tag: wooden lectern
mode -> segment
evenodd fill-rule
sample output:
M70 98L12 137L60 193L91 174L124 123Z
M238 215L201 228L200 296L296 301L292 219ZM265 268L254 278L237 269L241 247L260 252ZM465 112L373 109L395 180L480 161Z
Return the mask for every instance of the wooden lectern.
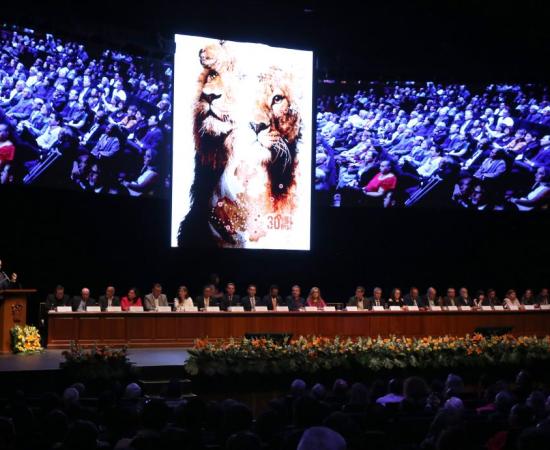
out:
M29 295L35 293L37 289L8 289L0 291L0 353L7 353L11 352L11 337L10 332L11 328L17 325L23 326L26 324L27 312L27 299Z

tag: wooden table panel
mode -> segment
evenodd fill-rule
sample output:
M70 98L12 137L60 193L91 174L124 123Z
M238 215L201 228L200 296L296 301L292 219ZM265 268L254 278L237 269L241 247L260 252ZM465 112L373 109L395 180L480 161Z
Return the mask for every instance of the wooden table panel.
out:
M83 312L67 313L49 313L48 346L52 348L67 348L72 339L84 345L98 344L117 345L126 344L136 347L151 347L190 346L196 338L218 338L241 337L246 333L289 333L296 337L300 335L337 336L387 336L391 334L413 337L445 335L463 335L474 332L477 327L510 327L515 335L550 335L550 311L508 311L398 312L393 311L375 312L287 312L229 313L225 312L207 313L157 313L153 312L133 313L87 313Z

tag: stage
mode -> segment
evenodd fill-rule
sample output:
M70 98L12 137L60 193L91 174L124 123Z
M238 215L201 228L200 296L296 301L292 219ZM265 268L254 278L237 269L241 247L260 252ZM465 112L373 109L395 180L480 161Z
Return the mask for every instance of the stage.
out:
M27 393L38 395L45 390L60 389L67 387L60 385L59 364L63 361L62 350L52 349L47 349L42 352L28 355L16 354L0 354L0 383L3 387L2 395L6 396L11 390L22 389ZM169 379L174 378L182 379L186 377L183 367L189 356L188 352L183 348L157 348L155 349L128 349L128 357L138 370L139 381L145 386L148 393L154 394L159 392ZM4 388L9 385L9 389Z

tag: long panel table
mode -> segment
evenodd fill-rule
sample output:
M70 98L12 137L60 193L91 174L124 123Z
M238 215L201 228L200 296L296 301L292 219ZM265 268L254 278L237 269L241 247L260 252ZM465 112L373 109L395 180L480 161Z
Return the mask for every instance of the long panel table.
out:
M472 332L478 327L511 327L514 335L550 335L550 311L471 311L413 312L409 311L359 312L208 312L201 313L155 312L113 312L91 313L82 312L66 313L50 312L48 319L48 348L67 348L73 340L84 346L95 344L116 345L127 345L133 347L158 347L191 346L196 338L218 338L241 337L246 333L289 333L296 337L300 335L345 336L387 336L391 334L413 337L446 335L464 335Z

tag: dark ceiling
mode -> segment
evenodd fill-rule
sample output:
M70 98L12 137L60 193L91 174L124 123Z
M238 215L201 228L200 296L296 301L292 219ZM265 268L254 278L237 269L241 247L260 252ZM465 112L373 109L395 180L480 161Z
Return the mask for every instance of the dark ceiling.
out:
M340 78L396 78L427 79L538 81L548 79L550 30L548 0L523 0L518 2L471 0L364 1L336 0L325 2L314 0L224 0L181 1L154 0L144 3L137 1L107 1L44 0L23 2L12 1L2 7L3 20L37 26L66 34L76 33L98 42L116 43L131 48L168 53L173 32L202 34L229 39L243 39L301 48L313 48L317 54L319 75Z

